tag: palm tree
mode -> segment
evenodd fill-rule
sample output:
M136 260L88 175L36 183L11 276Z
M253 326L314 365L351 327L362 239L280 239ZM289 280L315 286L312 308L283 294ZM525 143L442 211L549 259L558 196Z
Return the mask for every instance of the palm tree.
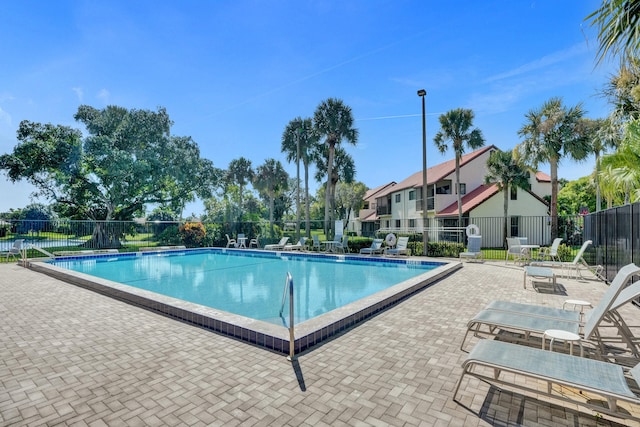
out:
M346 183L352 183L355 177L355 164L352 157L348 154L344 148L339 146L335 148L334 157L334 165L332 169L332 175L331 180L326 187L332 192L332 198L335 204L335 194L337 185L339 181ZM323 171L327 170L328 153L329 149L327 145L321 145L316 151L314 156L317 170L315 177L316 181L321 182L324 177ZM336 212L335 205L332 212ZM332 229L334 224L331 224ZM334 234L337 231L333 230Z
M459 108L450 111L440 116L439 119L441 128L434 138L434 142L441 153L445 154L449 146L445 143L450 140L455 154L455 169L456 181L455 186L458 202L458 226L462 226L462 196L460 190L460 160L465 151L465 148L476 149L486 144L481 131L479 128L472 129L473 125L474 114L472 110Z
M584 19L589 20L591 25L597 27L598 31L598 39L600 46L598 52L598 63L602 62L607 55L626 57L631 57L636 56L640 50L640 2L633 0L603 0L602 6Z
M280 161L273 159L267 159L263 165L259 165L254 176L253 184L263 198L268 199L269 205L270 235L272 238L274 234L273 226L274 214L274 205L275 199L283 193L288 188L288 175L284 169Z
M313 128L313 123L311 118L304 118L298 117L289 122L283 133L281 151L287 154L287 162L302 160L304 168L305 196L305 234L307 238L311 238L310 231L310 214L309 191L309 167L318 143L318 138ZM296 209L298 213L300 209L298 205ZM296 227L300 227L298 221ZM298 148L299 150L299 159L298 156Z
M606 171L606 176L615 185L619 192L624 193L624 203L629 203L633 200L638 200L640 196L640 122L636 120L629 123L626 128L625 137L615 153L604 156L602 160L602 164Z
M254 172L251 166L251 161L241 156L239 159L232 160L229 165L228 174L230 181L237 184L239 188L239 214L238 221L242 222L243 195L244 186L253 179Z
M578 161L583 160L591 153L590 141L587 130L582 118L584 114L581 103L569 109L563 105L561 98L554 97L544 103L540 109L532 110L525 115L527 121L517 133L525 139L516 147L517 153L532 169L537 170L538 164L548 162L550 166L551 184L551 200L550 204L551 218L551 238L558 237L557 199L558 191L558 165L564 155Z
M335 146L340 144L343 140L353 145L357 144L358 134L358 130L352 126L354 122L351 108L345 105L342 100L334 98L330 98L320 103L315 111L313 120L315 130L320 138L325 137L325 143L329 149L327 161L327 185L325 193L325 234L331 238L333 237L333 226L332 222L335 208L335 197L331 187L333 175L334 157Z
M601 155L606 152L609 148L613 148L617 147L621 138L618 126L614 125L610 119L584 119L591 144L591 149L595 156L594 184L596 191L596 212L601 210L601 189L600 187Z
M507 235L508 208L510 189L515 188L530 189L529 173L524 165L516 159L512 151L496 151L492 153L487 162L487 174L484 178L485 184L496 184L498 189L503 192L503 206L504 210L503 231L503 237L502 241L506 242Z

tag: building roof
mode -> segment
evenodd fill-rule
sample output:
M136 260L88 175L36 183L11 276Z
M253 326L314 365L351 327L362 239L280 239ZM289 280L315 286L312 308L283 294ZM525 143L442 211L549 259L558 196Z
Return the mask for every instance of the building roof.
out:
M540 171L536 172L536 180L539 182L551 182L551 178L550 175Z
M469 193L462 197L462 210L463 214L468 212L475 208L493 196L500 191L495 183L490 185L481 185ZM435 214L437 216L450 216L458 214L458 203L456 201Z
M482 185L462 197L462 213L465 214L469 212L500 192L496 184L489 185ZM436 216L454 216L458 214L458 205L456 201L436 213ZM545 200L531 191L529 190L523 190L542 203L547 204Z
M455 171L455 158L431 167L427 169L427 184L434 184ZM376 197L381 197L387 194L409 188L422 187L422 170L415 173L404 180L396 184L377 194ZM461 167L488 151L492 149L497 150L499 149L493 145L489 145L467 154L465 154L461 157L460 166Z
M374 199L379 196L377 194L381 192L396 185L396 181L392 181L388 183L381 185L372 189L367 190L364 196L364 200Z

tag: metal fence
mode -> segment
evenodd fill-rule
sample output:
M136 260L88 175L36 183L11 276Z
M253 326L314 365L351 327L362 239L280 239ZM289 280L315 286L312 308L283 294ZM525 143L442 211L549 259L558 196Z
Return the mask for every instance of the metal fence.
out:
M592 265L602 265L605 270L604 274L608 280L612 280L621 267L630 263L638 264L640 260L640 203L635 203L605 210L587 215L584 220L585 239L593 240L593 244L585 255L585 260Z
M137 251L147 247L182 245L190 247L202 247L227 246L226 234L235 239L240 233L249 239L258 238L261 246L276 242L283 236L288 236L293 243L297 242L296 223L290 221L273 223L273 229L268 221L208 223L192 225L182 222L152 221L109 222L64 220L47 221L39 220L12 220L0 218L0 251L7 251L15 239L24 239L26 244L45 249L50 252L64 252L80 250L115 248L121 251ZM482 237L482 248L486 259L504 259L504 217L484 217L480 218L464 218L460 227L455 220L430 220L430 225L427 229L431 256L457 256L457 252L466 246L466 226L470 223L477 225ZM551 244L550 217L520 217L507 217L507 237L526 237L529 244L547 246ZM422 230L413 227L379 228L361 237L350 223L343 231L350 236L350 249L354 252L365 246L369 246L371 237L385 237L387 233L409 236L413 254L422 255ZM580 216L559 217L559 231L565 245L569 247L574 254L583 242L584 217ZM323 221L310 222L311 234L318 234L321 239L325 238ZM306 223L302 222L299 227L300 235L305 236ZM442 250L450 243L454 250ZM608 249L605 253L610 258L612 252ZM610 224L610 220L603 218L603 222Z

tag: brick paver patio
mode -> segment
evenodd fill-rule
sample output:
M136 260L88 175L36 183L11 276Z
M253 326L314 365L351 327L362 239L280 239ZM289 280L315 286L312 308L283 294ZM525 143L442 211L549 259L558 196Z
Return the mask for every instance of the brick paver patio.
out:
M0 264L0 425L146 425L340 426L551 425L615 425L591 411L502 390L472 379L461 393L466 407L452 401L452 391L461 373L460 366L467 354L459 349L467 321L490 300L501 299L560 307L567 297L598 301L607 286L595 280L557 279L567 295L539 292L522 286L523 268L491 262L465 263L463 269L409 299L301 355L293 364L281 355L167 318L11 264ZM624 314L631 324L640 325L640 309L625 307Z

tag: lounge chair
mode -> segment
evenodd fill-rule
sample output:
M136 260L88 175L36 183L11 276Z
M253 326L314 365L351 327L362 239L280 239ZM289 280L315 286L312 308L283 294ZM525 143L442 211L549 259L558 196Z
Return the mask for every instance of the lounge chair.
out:
M22 257L21 253L23 249L23 247L24 239L18 239L14 241L13 245L6 253L6 259L8 262L8 260L11 255L14 259L18 260L18 256Z
M602 266L598 265L593 267L588 265L584 259L583 256L588 246L592 244L592 240L586 240L581 247L574 260L570 262L550 261L536 261L531 263L532 266L543 266L562 269L564 276L566 270L566 276L568 277L583 278L581 268L583 267L590 271L599 278L602 271Z
M234 239L230 238L228 234L225 234L227 241L226 248L234 247L234 248L238 246L237 241Z
M345 235L343 236L339 236L342 238L338 239L335 240L341 242L337 244L336 244L334 248L335 252L339 252L346 253L348 252L348 237L349 236Z
M495 301L472 318L467 325L467 330L460 346L462 350L469 334L473 331L474 336L483 335L493 336L504 330L516 331L524 334L524 340L528 341L531 334L542 335L547 329L562 329L576 334L580 333L581 325L580 312L565 312L554 308L548 308L534 305ZM640 282L634 284L631 291L622 292L633 276L640 275L640 267L633 264L629 264L621 268L602 298L598 304L585 315L584 334L584 339L594 339L599 342L602 351L602 338L597 331L603 319L611 320L615 315L613 311L635 297L640 296ZM632 337L623 335L622 340L632 348ZM619 332L623 334L627 332L619 328Z
M282 237L278 244L271 244L265 245L265 249L268 250L283 250L287 243L289 239L289 237Z
M627 378L623 367L616 364L492 340L485 340L476 344L462 366L463 372L454 390L453 399L458 402L457 397L463 378L468 375L475 377L490 384L498 384L533 393L535 399L541 395L567 402L582 405L599 413L604 413L625 419L640 420L632 411L618 412L617 401L640 404L640 399L631 390L627 381L633 381L640 386L640 363L628 372L632 378ZM598 404L601 399L591 400L586 396L573 392L576 390L600 396L608 401L608 408ZM547 390L532 381L521 381L522 377L547 382ZM554 385L570 388L570 392L559 392L553 393ZM509 375L501 375L502 371Z
M481 250L481 246L482 236L472 235L468 237L468 244L467 251L459 253L460 260L467 259L478 259L483 260L483 254Z
M538 257L539 261L559 261L558 250L559 246L563 239L561 238L555 238L551 246L549 247L541 248L538 253Z
M507 246L507 250L506 254L505 263L509 262L509 257L513 257L514 263L526 262L526 252L521 246L521 239L517 237L506 238Z
M320 251L321 249L321 243L319 239L319 236L314 234L313 236L312 234L312 243L311 250L316 251Z
M410 249L408 249L408 243L409 237L403 236L405 237L399 237L396 244L395 248L386 248L384 252L385 255L410 255Z
M383 239L373 239L371 246L367 248L362 248L359 253L362 254L373 255L377 254L381 254L385 251L382 247Z
M283 249L285 250L292 251L303 251L306 247L306 237L301 237L297 244L286 244Z

